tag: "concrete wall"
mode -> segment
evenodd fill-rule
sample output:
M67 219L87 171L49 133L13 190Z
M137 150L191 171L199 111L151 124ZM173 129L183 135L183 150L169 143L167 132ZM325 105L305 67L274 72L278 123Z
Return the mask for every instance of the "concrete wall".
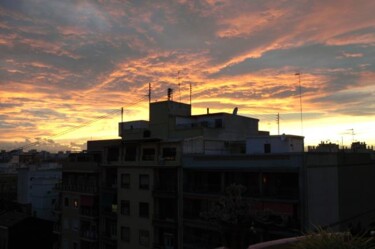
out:
M339 152L337 153L308 153L306 156L306 176L307 180L306 185L307 193L308 225L313 229L312 225L329 226L336 230L360 229L366 229L369 224L375 222L375 201L373 191L375 188L375 162L370 160L370 153L351 153Z
M306 180L307 188L307 219L305 224L307 225L306 230L312 230L316 228L316 226L322 226L331 224L337 222L339 219L339 207L338 184L338 173L336 167L311 167L307 168L307 182Z
M146 247L139 245L139 230L145 230L149 231L149 248L151 248L154 240L153 235L153 228L152 223L154 206L152 194L153 180L154 178L153 169L148 167L118 167L118 219L117 227L118 236L118 248L128 248L141 249ZM139 188L139 174L145 174L149 175L150 182L149 189L147 190ZM139 217L139 202L144 202L149 203L149 218ZM121 200L130 200L130 216L121 215ZM130 189L125 189L121 188L121 174L125 173L130 174ZM121 241L121 226L130 227L130 242L125 242Z
M284 135L278 136L265 136L255 137L253 136L247 139L246 144L246 154L266 154L265 149L265 143L270 145L270 153L284 153L303 152L303 137L299 137Z

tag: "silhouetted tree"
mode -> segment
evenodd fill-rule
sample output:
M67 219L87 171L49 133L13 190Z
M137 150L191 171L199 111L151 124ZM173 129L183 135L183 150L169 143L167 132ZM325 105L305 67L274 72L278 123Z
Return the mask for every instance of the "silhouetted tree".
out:
M225 247L232 249L240 249L248 247L249 236L251 235L251 228L254 223L256 214L255 212L254 203L243 197L244 192L246 191L246 187L236 184L232 184L225 189L225 195L207 212L202 212L200 216L218 226L222 235L222 242Z

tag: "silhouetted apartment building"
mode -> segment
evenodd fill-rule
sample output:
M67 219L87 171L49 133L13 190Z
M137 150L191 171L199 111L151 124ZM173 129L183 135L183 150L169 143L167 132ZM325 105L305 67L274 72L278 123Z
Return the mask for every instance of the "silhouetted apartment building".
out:
M361 187L352 185L361 183L362 174L374 178L374 161L369 157L363 161L356 161L358 154L345 152L343 159L333 159L338 152L326 153L304 152L303 137L291 135L272 136L258 129L258 119L237 115L237 109L232 113L209 113L202 115L191 115L191 105L169 100L150 104L150 120L123 122L119 124L119 139L94 141L89 140L86 155L100 155L100 159L95 162L71 163L63 167L61 194L61 219L56 229L61 235L60 248L103 248L107 249L120 248L157 248L161 249L184 248L213 248L221 245L222 228L206 219L203 214L208 212L223 198L227 187L235 184L245 186L243 198L251 203L254 213L259 213L263 216L242 228L246 235L245 244L259 241L296 235L314 225L333 225L338 221L343 228L342 218L355 223L354 215L368 209L375 209L375 205L362 199L361 195L347 194L350 189L358 191L373 184L366 180ZM96 186L95 191L88 192L81 188L72 186L85 182L84 186ZM324 201L331 198L333 207L322 207ZM350 198L354 198L362 205L350 204ZM91 215L83 215L80 210L84 207ZM353 170L357 180L348 179ZM366 199L372 191L367 189ZM325 191L329 186L333 189ZM328 213L320 215L320 211Z
M69 160L63 164L62 173L62 182L55 185L56 189L60 191L59 199L56 203L55 211L58 216L58 219L54 226L54 232L59 235L60 239L54 248L61 248L66 249L70 248L89 249L93 249L98 248L99 220L99 169L100 155L85 153L78 153L69 155Z

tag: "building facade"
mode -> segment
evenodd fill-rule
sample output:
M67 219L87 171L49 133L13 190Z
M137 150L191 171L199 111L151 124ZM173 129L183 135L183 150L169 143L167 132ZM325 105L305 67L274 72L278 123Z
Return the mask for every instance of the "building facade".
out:
M236 110L232 113L209 113L202 115L191 115L191 105L169 100L150 104L150 119L119 123L119 139L94 141L88 141L87 154L96 154L101 160L71 164L64 167L61 189L61 214L57 229L61 236L60 248L103 248L107 249L122 248L142 249L147 248L169 249L182 248L213 248L223 245L222 237L225 226L239 229L231 223L211 220L204 216L222 202L228 187L237 185L244 189L240 198L251 205L252 220L240 226L243 244L297 235L316 225L328 225L343 228L346 220L354 222L353 217L373 208L373 203L365 201L372 194L370 178L375 176L373 156L359 156L358 152L337 157L337 151L332 154L312 152L304 152L303 137L283 134L275 136L259 129L257 119L237 115ZM77 183L95 187L95 191L87 192L85 188L74 187ZM355 191L361 191L368 186L366 196L354 195ZM352 187L351 175L356 175L358 185ZM82 206L86 211L92 215L82 215ZM332 205L322 206L328 198ZM363 175L368 178L360 186ZM370 218L362 214L361 219ZM356 204L350 202L352 197ZM374 152L366 151L366 155Z

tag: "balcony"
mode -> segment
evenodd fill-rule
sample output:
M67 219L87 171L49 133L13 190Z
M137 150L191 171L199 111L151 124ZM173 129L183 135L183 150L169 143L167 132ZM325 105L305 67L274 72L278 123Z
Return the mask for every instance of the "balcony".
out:
M154 214L153 219L153 224L156 225L169 228L175 228L177 225L177 221L176 223L177 218L175 217L169 217L165 214Z
M62 207L61 202L57 201L54 205L53 212L57 214L61 213Z
M104 191L111 192L116 192L117 187L117 183L115 182L111 182L113 183L108 183L102 186L102 190Z
M197 183L195 184L189 184L184 187L184 193L188 193L205 194L213 194L215 195L222 194L221 187L221 185L219 184L209 184L203 183L197 184Z
M167 197L177 197L177 189L178 189L177 185L158 184L154 186L153 191L154 196Z
M53 226L53 233L60 234L61 232L61 224L59 221L58 223L54 223Z
M84 240L88 241L93 242L97 241L98 237L98 234L96 230L89 229L85 229L81 231L80 234L81 239Z
M83 207L81 207L80 210L80 215L84 217L93 219L98 218L98 210L93 208Z
M98 189L96 185L81 183L83 184L70 184L58 183L55 185L55 189L62 191L69 192L74 192L92 194L96 194L98 193Z
M110 207L107 206L102 208L102 215L110 218L117 219L117 204L112 204L112 206Z

